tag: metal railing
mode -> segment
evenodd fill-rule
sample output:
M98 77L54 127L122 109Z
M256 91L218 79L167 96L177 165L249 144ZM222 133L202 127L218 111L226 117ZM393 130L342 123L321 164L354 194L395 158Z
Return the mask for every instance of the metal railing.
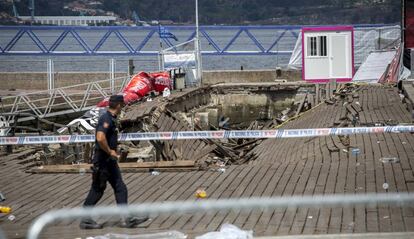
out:
M166 39L158 39L158 26L144 27L132 27L120 26L98 27L63 26L0 26L0 36L4 35L4 39L0 38L0 55L83 55L87 56L96 55L149 55L154 56L158 54L160 40L169 48L177 43ZM211 55L290 55L302 26L298 25L272 25L267 26L200 26L200 35L202 54ZM169 31L175 34L179 39L178 43L188 41L194 38L196 34L194 26L168 26ZM385 25L353 25L357 27L380 27Z
M153 215L157 215L163 213L175 213L179 214L188 213L200 213L227 210L250 210L254 209L261 210L269 209L304 208L315 208L340 207L363 205L374 206L378 204L385 204L399 206L407 205L410 206L414 201L414 194L410 193L383 193L381 194L354 194L302 196L281 197L265 198L267 197L257 198L223 199L216 200L172 202L152 203L146 203L137 205L123 206L106 206L86 208L61 209L48 212L37 218L30 227L27 236L28 239L37 239L46 226L58 220L77 219L84 217L109 216Z
M39 118L44 118L66 114L86 111L94 107L98 102L112 94L120 92L128 82L130 78L127 76L117 78L91 82L63 87L47 90L27 93L11 96L2 97L1 100L2 114L7 114L7 120L10 124L14 121L15 115L25 113L36 115ZM19 117L19 122L25 121L34 119L32 117Z

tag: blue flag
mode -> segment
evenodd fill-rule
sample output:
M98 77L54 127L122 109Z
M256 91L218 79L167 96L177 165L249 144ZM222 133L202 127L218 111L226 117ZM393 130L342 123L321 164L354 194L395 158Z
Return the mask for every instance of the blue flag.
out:
M176 41L178 41L177 37L166 28L160 25L159 26L159 37L162 38L167 39L171 38L175 40Z

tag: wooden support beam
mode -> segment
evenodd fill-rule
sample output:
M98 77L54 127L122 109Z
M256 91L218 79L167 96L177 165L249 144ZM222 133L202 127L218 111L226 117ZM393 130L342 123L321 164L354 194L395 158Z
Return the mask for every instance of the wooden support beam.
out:
M334 90L335 92L337 88L337 84L336 79L330 79L329 86L330 84L329 91L329 96L331 99L334 95Z
M119 167L120 167L121 171L147 171L150 169L154 169L158 170L165 169L172 171L176 169L179 171L185 168L191 169L193 170L197 169L196 164L195 166L195 161L185 160L179 160L175 161L167 161L147 162L133 163L135 162L129 163L118 163ZM92 164L76 164L72 165L46 165L39 167L31 168L25 172L32 173L79 173L80 170L86 172L90 172Z
M330 94L329 96L330 92L330 83L329 82L325 84L325 100L331 99L330 98Z
M316 84L315 86L316 100L316 104L319 104L320 102L320 88L319 84Z
M296 112L295 117L299 115L302 110L303 107L306 100L308 96L307 92L304 97L301 101L298 107Z

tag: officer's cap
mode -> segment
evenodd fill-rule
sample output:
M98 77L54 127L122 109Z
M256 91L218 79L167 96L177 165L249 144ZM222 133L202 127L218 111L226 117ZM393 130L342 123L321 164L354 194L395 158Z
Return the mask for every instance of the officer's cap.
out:
M123 95L113 95L111 96L110 97L109 102L112 103L124 103L124 99Z

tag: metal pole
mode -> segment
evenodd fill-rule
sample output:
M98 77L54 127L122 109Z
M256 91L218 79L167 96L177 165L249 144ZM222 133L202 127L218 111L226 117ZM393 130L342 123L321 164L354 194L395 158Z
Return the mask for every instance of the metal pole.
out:
M48 59L47 62L47 85L49 93L50 94L51 94L55 87L54 76L54 66L53 61L52 59Z
M161 58L161 70L164 71L165 69L165 65L164 56L163 58L164 53L162 53Z
M199 31L199 23L198 4L198 0L195 0L195 8L196 20L196 40L195 47L197 59L196 60L196 70L197 74L196 78L200 86L202 83L202 69L200 48Z
M277 59L277 67L279 67L279 49L278 48L279 44L277 44L276 47L276 51L277 51L276 55Z
M50 59L48 59L47 62L47 88L49 92L50 95L51 85L51 72Z
M162 71L164 70L164 63L163 59L164 53L162 41L161 36L159 39L160 42L159 43L158 63L159 63L159 70ZM160 29L160 24L159 26L159 31Z
M35 11L35 7L34 0L30 0L29 4L30 4L29 8L31 17L31 25L33 25L35 18L34 20Z
M114 77L115 79L115 59L111 58L113 59L110 59L110 90L112 94L115 94Z
M133 59L129 59L128 64L128 76L132 76L134 73L135 66L134 65Z
M410 49L410 60L411 58L410 62L411 70L411 76L409 77L413 78L414 76L414 50Z
M164 57L166 53L167 49L166 51L164 51L162 41L160 41L160 49L161 47L160 54L160 70L163 71L165 70L165 64Z
M381 50L381 28L379 28L378 33L378 49L376 50Z
M400 35L401 33L400 39L401 37L401 43L404 43L405 39L405 0L401 0L401 31Z
M161 71L161 64L162 66L161 61L162 54L161 56L161 52L160 50L157 56L158 58L158 70Z
M51 70L52 68L51 72L51 76L52 80L53 90L55 89L55 85L54 74L55 73L54 68L54 63L52 59L51 61Z

